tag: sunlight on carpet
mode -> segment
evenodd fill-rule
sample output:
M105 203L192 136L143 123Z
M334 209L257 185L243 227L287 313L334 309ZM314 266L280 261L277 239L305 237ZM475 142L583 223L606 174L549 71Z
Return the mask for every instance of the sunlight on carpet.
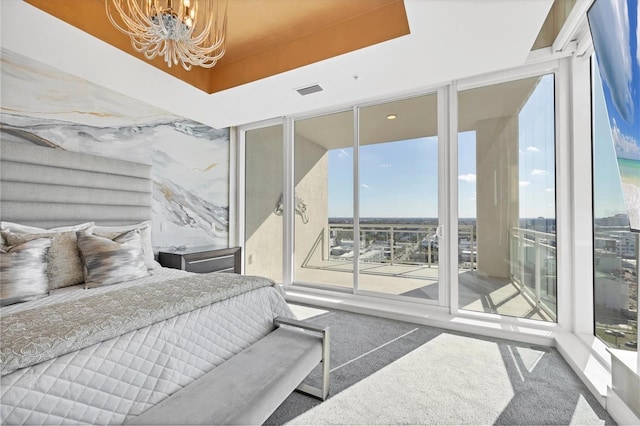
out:
M577 397L571 403L575 409L561 408L550 403L548 398L540 398L546 406L536 406L534 398L529 398L534 391L526 386L540 380L536 371L545 352L531 348L503 344L469 337L443 333L406 355L292 420L289 424L315 425L320 424L508 424L514 421L513 415L517 413L519 419L544 419L537 416L548 410L543 416L554 419L561 424L604 424L583 397ZM522 391L530 393L524 400L521 395ZM562 376L551 379L567 382Z

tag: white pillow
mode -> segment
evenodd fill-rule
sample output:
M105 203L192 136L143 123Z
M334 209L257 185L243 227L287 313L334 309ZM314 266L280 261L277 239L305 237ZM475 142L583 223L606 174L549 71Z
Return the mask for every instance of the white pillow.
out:
M117 226L99 226L97 225L93 227L93 234L102 237L112 239L120 235L125 232L132 230L139 230L145 264L148 269L154 269L162 266L156 261L155 261L151 237L151 221L145 221L137 224Z

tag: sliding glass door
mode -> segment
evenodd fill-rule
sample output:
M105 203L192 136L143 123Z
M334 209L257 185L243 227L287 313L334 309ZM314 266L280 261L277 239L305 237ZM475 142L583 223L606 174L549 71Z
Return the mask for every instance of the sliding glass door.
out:
M394 297L407 297L438 300L439 243L437 235L439 207L437 93L359 108L358 113L358 132L354 132L354 110L297 120L294 126L294 161L295 199L294 238L295 280L296 284L327 286L353 292L371 292Z
M471 311L552 322L557 318L555 175L555 82L553 73L450 92L455 86L413 97L358 107L324 115L284 120L290 128L281 125L246 131L245 272L266 275L280 282L450 307L453 313ZM292 199L287 223L283 223L284 197Z
M458 253L459 309L553 322L556 318L556 242L555 195L555 127L554 74L528 78L459 92L458 177Z
M439 154L437 116L437 93L364 107L359 110L359 147L358 164L359 234L358 290L392 295L434 300L438 299L439 268L438 207L439 177L438 162Z

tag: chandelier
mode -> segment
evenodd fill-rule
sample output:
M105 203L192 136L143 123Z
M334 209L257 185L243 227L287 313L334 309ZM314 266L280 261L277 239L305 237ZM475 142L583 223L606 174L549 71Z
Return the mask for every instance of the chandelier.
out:
M193 65L211 69L224 54L227 20L227 3L222 15L219 11L220 0L105 0L106 13L111 23L120 31L128 35L135 50L142 53L150 60L158 56L163 57L169 68L180 63L185 70L190 70Z

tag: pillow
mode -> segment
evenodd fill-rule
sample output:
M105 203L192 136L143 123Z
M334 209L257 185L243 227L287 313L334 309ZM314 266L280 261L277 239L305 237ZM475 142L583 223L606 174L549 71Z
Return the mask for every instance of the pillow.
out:
M84 279L82 262L77 245L76 231L59 232L57 231L50 231L34 234L24 234L2 231L2 236L6 244L11 246L40 238L52 238L52 244L49 251L48 264L48 269L49 285L50 289L55 289L75 285L82 283ZM93 227L91 223L81 225L87 230Z
M135 225L113 226L94 226L93 230L93 234L99 236L112 239L120 235L125 232L136 229L140 231L140 236L145 263L148 269L154 269L160 266L159 262L155 261L151 237L151 221L146 221Z
M23 302L47 296L49 292L49 286L47 274L47 256L53 241L49 238L39 238L16 245L0 249L0 306Z
M76 225L59 227L47 229L14 223L12 222L2 221L0 224L0 229L3 231L7 231L22 234L32 234L48 232L67 232L72 231L74 232L87 229L88 226L92 226L93 222L82 223Z
M91 288L109 285L144 277L149 275L144 259L139 230L135 229L124 233L112 239L89 234L86 230L77 232L77 240L84 264L85 288Z

